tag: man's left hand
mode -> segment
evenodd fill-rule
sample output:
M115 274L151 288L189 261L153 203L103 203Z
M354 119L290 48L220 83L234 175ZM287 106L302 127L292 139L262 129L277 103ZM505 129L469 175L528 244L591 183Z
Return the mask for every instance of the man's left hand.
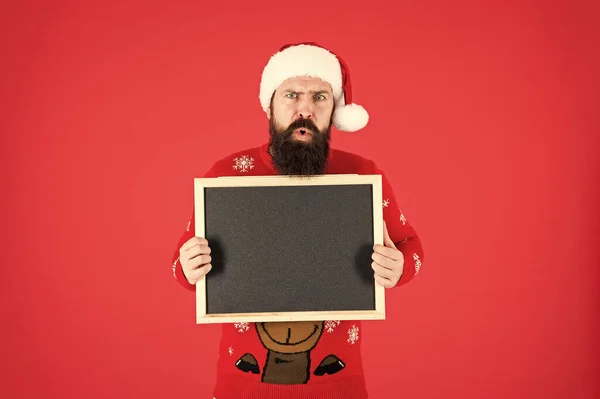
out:
M404 258L403 254L397 249L394 243L391 239L388 232L387 227L384 220L384 245L376 244L374 247L372 267L375 273L374 274L375 280L381 285L386 288L392 288L397 284L403 274Z

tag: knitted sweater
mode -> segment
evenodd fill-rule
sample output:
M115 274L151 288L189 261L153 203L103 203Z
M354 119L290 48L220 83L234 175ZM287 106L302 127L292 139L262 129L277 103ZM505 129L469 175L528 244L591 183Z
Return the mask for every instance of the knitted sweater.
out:
M322 322L265 323L244 323L223 324L217 368L217 381L213 392L216 399L244 399L248 398L277 399L319 399L324 398L364 399L368 397L363 373L361 349L361 321L349 321L329 320ZM382 174L383 214L390 236L404 256L404 272L396 287L406 284L419 272L423 259L423 249L415 230L407 221L400 208L388 180L372 161L348 152L331 149L326 174ZM216 162L204 177L266 175L277 174L271 162L268 144L235 153ZM184 287L193 292L196 288L188 282L183 274L179 260L179 249L184 242L194 236L194 217L193 213L176 247L172 260L172 272L175 279Z

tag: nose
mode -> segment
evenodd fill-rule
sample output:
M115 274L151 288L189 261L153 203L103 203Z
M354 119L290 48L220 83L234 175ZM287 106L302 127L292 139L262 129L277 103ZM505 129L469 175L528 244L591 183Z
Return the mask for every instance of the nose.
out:
M313 105L310 99L306 98L302 98L298 103L297 116L298 119L312 119L313 117Z

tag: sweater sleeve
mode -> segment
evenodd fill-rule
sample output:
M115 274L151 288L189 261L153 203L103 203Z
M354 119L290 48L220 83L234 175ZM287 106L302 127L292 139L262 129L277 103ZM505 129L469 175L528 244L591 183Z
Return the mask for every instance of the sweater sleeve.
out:
M185 288L191 291L195 291L195 285L189 283L183 272L181 264L179 251L182 245L194 236L195 232L195 217L193 208L186 228L182 234L181 234L174 252L172 256L172 273L174 278ZM209 171L205 173L204 177L217 177L216 170L216 164Z
M395 287L403 285L411 281L419 272L424 259L424 253L421 241L414 227L409 223L398 202L395 194L388 180L383 171L377 168L377 174L382 175L383 217L386 223L390 237L404 257L404 266L403 273L399 281Z

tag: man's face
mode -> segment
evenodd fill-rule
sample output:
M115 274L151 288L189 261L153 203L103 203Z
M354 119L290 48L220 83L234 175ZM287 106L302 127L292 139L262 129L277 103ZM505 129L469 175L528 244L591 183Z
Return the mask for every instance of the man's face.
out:
M268 114L270 131L270 148L274 165L280 174L291 175L317 175L323 173L326 166L329 149L330 132L334 107L334 99L330 85L317 78L300 77L287 80L281 85L274 94Z

